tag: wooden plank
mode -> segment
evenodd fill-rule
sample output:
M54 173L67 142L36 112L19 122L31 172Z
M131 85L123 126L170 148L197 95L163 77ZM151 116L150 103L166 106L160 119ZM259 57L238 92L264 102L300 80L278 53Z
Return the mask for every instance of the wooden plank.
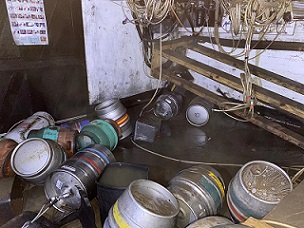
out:
M0 71L14 71L31 69L35 69L51 67L61 67L75 65L81 65L85 64L81 62L81 61L74 57L55 57L53 58L44 59L33 61L28 61L21 59L16 59L0 60Z
M177 48L178 47L187 47L185 46L189 44L188 43L192 41L192 38L188 36L184 36L178 39L175 39L170 41L166 41L162 42L162 46L163 50L168 49L173 49L173 50Z
M256 66L251 64L249 64L249 68L252 74L271 82L289 89L302 94L304 95L304 85L300 83L284 77L280 75L267 70ZM194 51L198 52L211 58L236 68L243 70L244 68L244 62L229 55L221 53L212 49L205 47L193 42L192 42L188 44L188 48Z
M218 82L228 86L240 92L244 91L243 90L240 79L237 78L232 75L214 68L182 55L170 50L165 50L162 52L162 56L174 62L194 71L211 79ZM291 114L296 118L303 122L304 114L304 106L300 103L294 101L278 94L267 90L261 87L253 85L253 86L257 99L269 105Z
M302 42L298 42L278 41L273 41L275 42L269 41L257 41L253 40L250 45L256 49L264 49L266 48L270 50L283 50L298 51L303 49L304 43ZM233 47L234 47L236 42L238 42L239 41L234 41L234 43L233 44L233 40L229 39L220 38L220 43L222 46ZM205 37L199 36L192 39L200 43L210 43L210 37ZM245 46L246 41L244 39L239 42L239 49L240 48L244 48ZM213 44L216 44L215 38L211 38Z
M281 222L282 223L288 224L295 227L304 227L304 199L303 195L304 189L304 181L302 181L297 187L284 198L283 198L277 206L272 209L268 215L266 215L263 219Z
M264 118L264 117L256 115L248 121L278 136L294 144L303 149L304 149L304 137L286 128L279 124L273 122ZM209 101L219 106L224 102L229 101L224 98L217 95L191 82L179 77L170 74L169 70L163 69L163 74L162 78L179 86L199 96L204 98ZM244 119L244 114L242 110L233 112L236 115ZM154 68L152 76L158 79L159 69Z

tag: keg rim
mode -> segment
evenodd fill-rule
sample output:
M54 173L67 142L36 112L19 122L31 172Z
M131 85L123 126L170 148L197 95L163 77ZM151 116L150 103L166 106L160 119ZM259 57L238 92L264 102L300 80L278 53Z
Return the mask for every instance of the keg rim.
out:
M139 179L132 181L126 189L129 196L140 208L149 214L153 216L157 215L157 217L164 218L164 219L173 218L177 216L179 212L179 205L178 201L172 193L166 188L160 184L156 182L150 180L144 179ZM159 193L165 191L168 196L170 196L170 199L169 199L172 205L176 210L176 212L169 215L161 215L154 212L153 212L142 205L134 196L131 191L132 187L137 186L135 185L142 187L143 185L139 184L143 182L151 186L152 185L154 186L153 190L158 192ZM154 188L156 187L157 189ZM158 191L161 190L163 191Z
M193 104L189 106L186 111L186 118L189 124L193 125L191 126L200 127L205 126L208 122L210 118L210 113L207 108L202 105L197 104ZM207 117L205 121L200 123L197 123L191 120L190 121L189 113L191 109L193 109L194 108L200 108L202 110L206 111L206 113L209 114L205 116Z
M95 109L94 109L96 113L99 118L103 118L106 116L108 116L114 112L116 112L116 110L120 108L124 111L122 112L126 112L126 109L122 104L118 98L114 98L112 99L106 100L102 102L95 106ZM118 118L120 117L115 117Z
M35 116L42 117L47 120L50 125L51 126L55 125L55 121L51 114L48 113L44 111L39 111L37 112L36 112L31 116Z
M242 166L240 170L238 171L236 175L240 182L244 190L252 197L257 200L266 204L272 204L277 205L284 197L281 199L274 201L267 201L257 197L248 190L244 184L242 177L242 174L245 168L248 168L246 167L255 163L260 163L270 166L275 169L277 170L285 177L289 184L290 188L290 193L293 189L293 185L291 179L288 175L282 168L275 164L274 163L262 160L254 160L249 162L248 162ZM232 182L234 178L230 181ZM229 184L230 186L230 183Z
M46 139L34 138L30 138L17 145L13 151L11 157L11 166L14 172L18 175L25 178L29 178L41 172L46 169L47 166L51 163L52 153L53 151L51 147ZM15 160L14 160L18 152L20 152L19 149L29 142L33 142L31 141L37 141L43 143L46 147L46 148L49 152L47 155L46 161L40 168L35 171L34 172L25 174L19 171L19 169L17 169L15 164Z
M62 169L60 166L59 168L52 172L46 179L44 185L44 190L46 198L51 199L51 198L56 196L57 195L56 186L52 184L52 180L53 180L55 174L60 173L65 173L71 175L80 185L79 187L87 193L87 189L86 188L79 177L72 172L68 170ZM59 201L53 205L54 208L63 213L66 212L72 211L76 208L72 208L72 210L70 210L57 206L57 205ZM75 195L72 197L77 197L79 193L79 191L77 191L76 195ZM62 199L62 201L65 201L65 199ZM57 192L59 192L62 190L60 189L61 190Z

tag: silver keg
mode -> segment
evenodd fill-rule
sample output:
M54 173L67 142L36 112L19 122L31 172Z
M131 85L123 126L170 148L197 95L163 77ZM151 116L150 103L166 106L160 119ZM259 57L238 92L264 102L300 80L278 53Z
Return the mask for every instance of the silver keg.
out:
M111 99L103 102L99 104L95 107L95 111L97 115L98 118L104 120L109 119L113 120L120 126L121 130L122 137L119 139L124 139L132 133L132 127L130 122L130 118L125 107L122 104L119 99Z
M55 125L55 122L52 116L46 112L36 112L31 116L24 120L10 131L6 134L4 138L13 140L19 143L25 140L26 140L28 135L31 130L38 130L42 128Z
M62 212L72 211L78 209L81 204L81 197L79 191L79 189L83 190L91 200L96 194L96 188L95 181L97 180L107 164L116 161L110 150L103 146L98 144L96 144L88 147L77 153L65 162L57 169L49 175L45 182L44 189L47 198L52 199L53 197L64 196L66 197L60 199L54 206L57 209Z
M168 92L159 96L156 101L154 105L154 109L153 110L155 115L160 118L165 120L169 120L170 119L178 114L181 108L183 99L181 95L177 93L173 92Z
M212 104L200 97L197 97L191 101L187 109L186 114L186 118L188 122L192 125L196 127L201 127L207 124L210 118L210 117L212 110Z
M178 203L174 196L164 187L157 183L149 180L140 179L132 182L118 199L109 212L109 215L103 227L112 228L126 227L139 228L171 228L175 227L176 220L179 209Z
M62 147L55 142L51 140L35 138L31 138L24 141L17 146L12 153L11 158L11 166L14 172L21 177L26 180L34 184L43 184L46 177L53 171L61 165L66 159L66 154Z
M218 214L222 206L223 201L224 197L224 189L225 189L223 180L220 174L216 170L209 166L198 165L200 166L194 166L183 170L178 173L174 178L170 180L168 189L170 190L177 199L179 201L180 209L177 222L177 227L182 228L186 226L197 219L211 215L215 215Z
M239 222L245 221L247 218L252 217L258 219L262 218L283 199L286 195L292 191L293 187L291 180L286 172L276 165L270 162L257 160L246 163L237 173L231 181L228 187L227 198L228 207L233 218L235 220Z
M225 217L219 216L207 216L209 217L202 218L198 220L187 226L187 228L210 228L217 227L223 225L223 227L225 227L229 225L233 225L234 224L232 221Z

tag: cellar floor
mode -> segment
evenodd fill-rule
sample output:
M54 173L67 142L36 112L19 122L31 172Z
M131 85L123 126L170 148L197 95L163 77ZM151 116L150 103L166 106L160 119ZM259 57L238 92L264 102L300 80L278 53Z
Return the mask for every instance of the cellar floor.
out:
M149 167L149 179L157 182L166 187L170 179L174 177L180 170L192 166L191 161L200 162L214 163L213 167L221 174L227 187L230 181L242 164L254 160L265 160L285 167L297 165L304 165L304 151L284 140L268 132L249 123L239 122L221 113L212 113L209 121L204 127L195 127L189 124L185 117L185 112L189 103L195 96L186 92L187 97L185 101L182 109L178 115L163 124L164 128L157 136L154 143L150 143L137 141L135 146L132 142L131 136L125 139L120 141L113 153L117 161L144 164ZM25 201L23 210L38 211L46 200L44 195L42 186L28 186L24 193ZM124 104L128 107L128 112L131 117L131 122L133 127L143 104L138 105L134 105L134 101L143 101L143 95L125 100ZM97 227L102 227L99 218L98 201L95 199L91 202L95 211L96 222ZM81 227L78 219L63 226L65 227ZM226 204L224 204L221 214L229 216ZM151 151L174 159L162 158L151 153ZM53 209L46 214L50 218L56 214ZM230 166L215 163L235 164ZM147 149L145 151L137 146L139 146ZM302 203L302 211L304 211L304 203ZM180 161L173 161L178 158Z

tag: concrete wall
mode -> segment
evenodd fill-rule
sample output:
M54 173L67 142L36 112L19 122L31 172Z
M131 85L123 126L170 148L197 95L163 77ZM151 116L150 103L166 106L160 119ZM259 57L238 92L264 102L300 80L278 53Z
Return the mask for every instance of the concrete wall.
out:
M90 103L96 103L105 99L113 97L124 97L148 90L152 89L155 84L145 75L144 70L143 58L141 50L141 44L134 25L131 24L123 25L122 22L125 18L120 4L124 3L123 1L95 0L82 0L84 23L84 30L87 66L88 84ZM303 67L304 56L303 47L299 47L299 51L267 51L255 59L251 61L251 63L300 82L304 83L303 74L304 74ZM240 94L228 88L194 73L195 83L212 91L216 91L219 88L229 96L235 98L242 99ZM277 40L304 41L304 25L302 21L295 24L289 24L284 32ZM302 103L304 102L304 96L285 89L259 79L255 79L257 83L274 91ZM230 68L220 63L213 63L206 57L189 52L188 56L221 68L239 77L240 70ZM230 34L222 30L220 35L224 38L229 38ZM267 39L272 40L276 33L267 35ZM203 29L203 35L208 36L208 29ZM187 35L187 32L179 31L183 35Z
M129 23L123 26L122 21L126 18L120 5L123 1L95 0L82 0L85 43L86 62L88 81L89 98L91 104L97 103L110 98L122 98L153 89L157 84L156 80L150 79L145 71L148 70L144 64L141 46L141 42L138 36L135 26ZM129 10L125 9L127 15Z

